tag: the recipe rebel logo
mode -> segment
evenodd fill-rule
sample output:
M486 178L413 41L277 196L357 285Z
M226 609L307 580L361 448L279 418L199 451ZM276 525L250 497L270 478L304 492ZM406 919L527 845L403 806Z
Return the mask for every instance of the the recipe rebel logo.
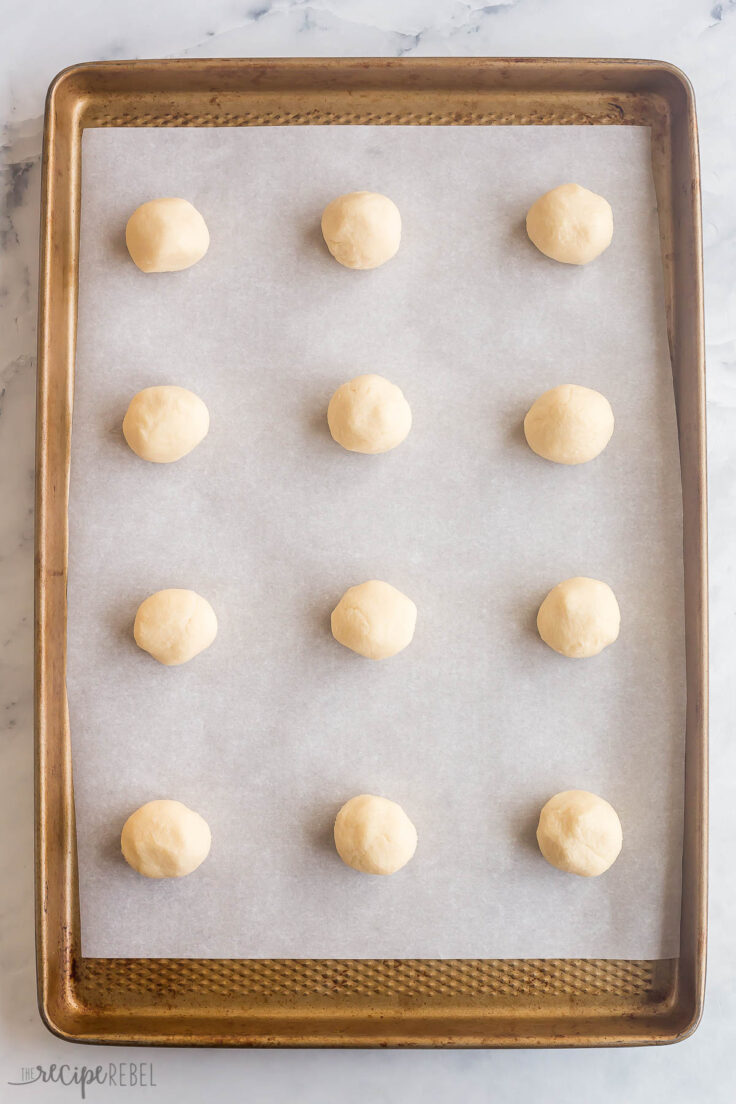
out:
M156 1088L153 1063L147 1062L111 1062L93 1067L53 1063L48 1066L37 1065L21 1067L19 1080L7 1081L10 1086L26 1086L34 1084L58 1084L72 1088L76 1087L82 1100L86 1100L88 1087L97 1085L123 1089Z

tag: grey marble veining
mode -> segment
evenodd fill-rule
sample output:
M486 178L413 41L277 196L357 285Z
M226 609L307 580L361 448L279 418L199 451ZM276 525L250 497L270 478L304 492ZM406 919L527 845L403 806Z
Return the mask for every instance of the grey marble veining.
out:
M64 66L81 60L160 56L377 55L547 55L663 58L683 67L695 84L701 139L708 351L711 574L711 671L712 797L711 914L708 994L704 1022L692 1040L673 1048L634 1051L461 1053L153 1052L158 1099L287 1101L380 1100L556 1101L598 1098L602 1103L701 1100L726 1104L736 1099L736 976L732 932L736 895L730 844L736 833L736 752L732 738L736 707L733 649L736 620L736 287L736 111L736 0L510 0L476 4L462 0L193 0L185 6L177 0L29 0L24 4L8 0L0 8L0 116L3 189L0 201L0 730L2 734L2 798L0 808L0 1099L70 1099L75 1090L49 1086L9 1088L23 1064L141 1058L136 1051L72 1047L52 1038L41 1025L35 1006L32 922L32 686L33 456L38 223L43 98L51 77ZM117 1089L95 1090L94 1100L112 1099Z

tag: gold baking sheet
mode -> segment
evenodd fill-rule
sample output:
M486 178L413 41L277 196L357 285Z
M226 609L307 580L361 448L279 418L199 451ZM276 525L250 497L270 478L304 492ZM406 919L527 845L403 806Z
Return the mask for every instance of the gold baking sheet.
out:
M37 790L38 962L40 1005L47 1024L65 1038L89 1041L216 1045L390 1045L519 1046L623 1044L674 1041L695 1028L702 1007L705 929L706 719L706 604L704 380L698 160L693 96L684 77L666 63L534 59L335 60L120 62L74 67L53 83L47 109L44 170L39 358L37 549ZM635 124L651 126L683 480L687 673L688 686L685 831L680 958L656 963L564 960L226 960L86 959L81 957L69 730L65 694L67 503L74 360L81 136L87 126L303 125L313 123L421 125Z

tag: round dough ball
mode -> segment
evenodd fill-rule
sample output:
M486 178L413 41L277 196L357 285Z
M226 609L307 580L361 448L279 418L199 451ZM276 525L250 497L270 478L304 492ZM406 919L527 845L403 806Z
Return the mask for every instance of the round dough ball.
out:
M367 374L355 378L342 385L331 397L327 413L328 423L333 439L347 450L367 454L375 454L387 452L401 443L409 433L412 423L411 409L400 388L383 377L373 374Z
M208 229L203 217L189 201L179 198L160 198L148 201L137 208L130 217L126 226L126 243L130 256L139 269L146 273L179 271L192 266L204 257L208 249L210 240Z
M611 243L613 232L613 218L611 206L605 198L574 183L568 183L556 187L538 199L528 211L526 222L527 233L534 245L545 255L560 262L577 265L586 264L598 257Z
M146 388L135 395L130 403L123 421L123 434L130 448L141 458L155 463L168 463L178 460L193 450L209 432L209 412L204 402L194 393L184 388L166 385Z
M541 638L550 648L567 657L580 658L595 656L618 638L620 626L620 610L612 589L604 582L584 577L576 577L561 582L548 593L538 610L537 625Z
M164 665L173 666L185 663L210 646L217 635L217 619L210 603L193 591L185 589L165 589L151 595L140 604L133 624L136 644Z
M204 860L210 852L211 836L209 826L201 816L180 802L173 800L153 800L140 807L126 821L121 833L121 847L124 858L138 873L150 878L181 877L192 873Z
M530 448L541 457L560 464L573 465L588 462L600 454L609 442L614 428L614 414L608 401L599 391L567 383L544 393L533 403L524 420L524 432Z
M397 206L386 196L366 191L360 191L336 197L324 210L321 222L322 232L329 251L338 262L348 268L364 270L376 268L391 259L399 249L401 234L401 218Z
M410 819L398 804L383 797L371 795L362 795L351 798L340 810L335 821L334 832L335 845L341 860L356 870L367 874L388 875L393 874L407 864L414 854L417 846L417 832Z
M568 790L555 795L542 807L537 832L537 839L543 857L556 868L585 877L601 875L612 865L622 849L622 829L618 815L609 803L595 794L579 790Z
M414 603L401 592L386 582L372 580L350 588L345 593L331 615L331 624L333 636L339 643L365 657L375 660L391 657L406 648L412 641L416 625L417 609Z

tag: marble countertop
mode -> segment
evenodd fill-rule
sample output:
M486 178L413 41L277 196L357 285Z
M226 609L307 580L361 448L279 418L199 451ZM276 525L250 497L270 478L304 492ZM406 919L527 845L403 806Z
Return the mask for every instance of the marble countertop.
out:
M133 1091L172 1101L228 1100L292 1101L455 1099L507 1102L597 1099L602 1104L700 1100L726 1104L736 1099L736 961L732 936L736 897L731 850L736 831L736 746L729 743L736 714L736 679L732 673L736 601L736 282L736 67L736 0L478 0L188 0L25 0L5 0L0 48L0 114L4 181L0 225L0 721L3 760L0 811L0 1096L4 1100L75 1098L79 1090L52 1084L14 1087L23 1066L153 1061L155 1089L88 1089L87 1100L105 1100ZM282 55L481 55L604 56L666 59L683 68L695 85L701 139L707 322L711 571L711 907L707 1001L703 1023L691 1039L675 1047L617 1051L507 1052L146 1051L71 1046L52 1037L40 1023L35 1000L32 893L32 636L34 385L40 155L44 93L55 72L75 62L108 58Z

